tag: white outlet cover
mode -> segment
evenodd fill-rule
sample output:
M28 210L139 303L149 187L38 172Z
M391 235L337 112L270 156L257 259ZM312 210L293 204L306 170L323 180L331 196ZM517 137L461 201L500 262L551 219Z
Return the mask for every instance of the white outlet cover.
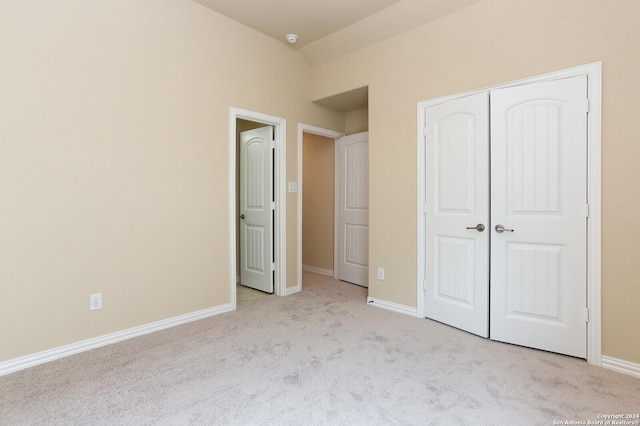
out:
M91 294L90 297L90 310L97 310L102 309L102 293L97 293L95 294Z

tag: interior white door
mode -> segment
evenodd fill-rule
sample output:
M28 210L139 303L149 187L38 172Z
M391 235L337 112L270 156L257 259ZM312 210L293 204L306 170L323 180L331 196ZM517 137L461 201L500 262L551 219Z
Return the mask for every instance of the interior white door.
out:
M368 145L368 132L364 132L339 138L337 146L338 188L338 242L338 279L368 287L369 200L368 193L369 188Z
M275 208L273 185L273 152L274 148L273 127L269 126L241 132L240 137L240 266L240 283L245 286L273 294L274 271L273 228L274 206Z
M491 91L491 284L490 333L492 339L579 357L586 358L586 282L587 170L587 77L585 76Z
M489 136L488 93L484 92L428 107L425 112L426 134L426 252L425 313L427 317L484 337L488 337L489 256Z

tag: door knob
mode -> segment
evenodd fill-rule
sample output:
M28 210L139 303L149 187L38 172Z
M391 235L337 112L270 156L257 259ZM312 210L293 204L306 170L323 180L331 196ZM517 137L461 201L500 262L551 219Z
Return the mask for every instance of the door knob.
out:
M485 230L485 226L484 225L480 223L475 226L471 227L466 227L466 229L471 230L475 229L476 230L479 232L483 232Z
M495 226L495 228L496 232L500 233L507 232L514 232L514 230L512 229L508 229L503 226L504 225L499 224Z
M241 214L240 217L240 218L244 220L245 218L245 214Z

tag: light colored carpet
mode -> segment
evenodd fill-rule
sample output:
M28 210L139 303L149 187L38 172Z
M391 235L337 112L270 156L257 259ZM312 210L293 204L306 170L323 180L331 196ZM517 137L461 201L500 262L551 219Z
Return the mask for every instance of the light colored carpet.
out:
M236 301L237 305L241 305L248 301L265 297L274 296L273 294L266 293L261 291L238 284L236 286Z
M554 420L596 421L598 414L640 413L640 380L589 365L585 361L486 340L426 319L418 319L366 305L366 289L305 272L303 292L285 298L273 296L246 301L234 312L166 330L0 377L0 424L5 425L42 424L53 425L281 425L383 424L388 425L552 425Z

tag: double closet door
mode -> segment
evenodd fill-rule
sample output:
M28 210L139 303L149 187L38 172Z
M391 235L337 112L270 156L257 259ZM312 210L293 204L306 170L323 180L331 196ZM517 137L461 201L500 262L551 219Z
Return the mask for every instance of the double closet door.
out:
M484 92L431 106L426 109L426 249L425 316L490 339L586 358L587 250L587 76L581 76Z

